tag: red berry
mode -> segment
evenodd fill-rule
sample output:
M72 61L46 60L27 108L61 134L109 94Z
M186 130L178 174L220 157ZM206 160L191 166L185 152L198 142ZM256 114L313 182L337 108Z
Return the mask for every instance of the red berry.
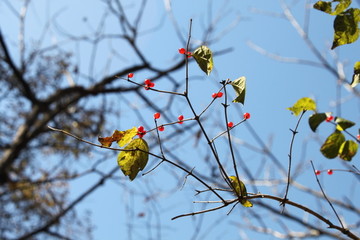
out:
M359 140L360 142L360 134L358 135L357 136L357 140Z
M154 115L154 119L159 119L161 115L159 112L156 112Z
M164 131L165 127L164 129L164 126L159 126L158 129L160 131Z
M128 78L133 78L134 74L133 73L129 73L128 76Z
M191 52L186 52L187 57L189 58L193 55L192 54Z
M217 93L213 93L212 96L212 98L217 98Z
M145 134L146 136L146 131L142 132L141 132L137 134L141 139Z
M321 173L321 171L319 170L315 170L315 174L318 175L322 174Z
M332 175L333 174L333 170L332 169L328 169L330 170L327 170L328 175Z
M138 130L137 136L138 135L141 139L146 133L146 131L145 131L143 126L139 126L137 130Z
M178 119L179 123L178 121L179 124L183 124L184 115L183 117L183 115L179 115Z
M233 122L228 122L227 126L230 128L232 128L234 126Z
M179 49L178 50L180 54L185 54L186 52L187 51L183 48L181 48Z
M251 117L250 113L244 113L244 115L243 115L245 119L249 119Z
M224 95L223 94L222 92L218 92L217 95L218 98L220 98Z
M145 90L149 90L151 88L155 86L155 83L151 82L151 80L149 79L145 79L144 84L145 82L145 88L144 86Z
M326 122L329 122L333 120L335 118L332 116L330 116L326 118Z

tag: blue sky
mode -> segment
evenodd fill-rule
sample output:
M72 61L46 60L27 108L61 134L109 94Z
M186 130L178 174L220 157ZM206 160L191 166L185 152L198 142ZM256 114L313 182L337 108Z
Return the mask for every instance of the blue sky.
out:
M184 40L187 36L189 18L193 19L192 39L195 47L204 34L204 27L212 17L222 16L216 27L214 37L221 33L239 19L238 23L218 41L208 45L215 52L231 47L232 51L214 58L214 71L209 77L205 77L194 62L190 63L190 97L199 112L210 100L211 93L220 89L219 81L226 78L234 79L245 75L247 79L247 93L245 106L231 104L229 117L235 122L241 120L237 107L243 112L250 112L252 116L249 122L265 142L271 141L271 150L286 167L291 135L289 128L294 128L297 120L286 108L294 104L301 97L312 97L316 100L320 112L337 112L333 104L336 99L336 79L328 72L318 67L279 62L256 52L249 43L255 44L271 53L290 58L318 61L290 23L283 17L276 16L282 13L281 1L260 0L256 1L184 1L171 1L175 19L179 25ZM169 221L175 215L190 212L207 206L191 203L196 200L205 200L210 196L195 197L191 181L181 190L174 184L177 177L184 175L164 164L154 172L131 182L124 179L108 182L93 194L78 208L80 212L91 209L95 239L125 239L130 236L134 239L181 239L190 239L198 233L197 239L254 239L262 235L244 235L243 228L237 228L236 215L251 216L244 208L237 208L227 217L228 209L194 218L190 217ZM56 25L51 25L43 40L43 47L59 42L64 48L74 52L74 60L80 60L80 69L90 72L91 44L73 44L59 31L83 36L95 29L106 8L103 2L94 0L85 5L79 1L47 1L41 0L30 4L26 25L26 37L29 48L41 36L43 24L56 15ZM140 24L143 34L139 40L139 45L146 56L156 65L167 66L180 57L176 50L183 46L177 35L169 18L164 11L166 1L150 1L145 9L144 19ZM316 138L307 125L308 112L300 126L294 149L294 166L302 166L301 175L297 181L318 190L309 162L313 160L317 169L345 169L344 162L338 159L327 160L320 154L318 138L324 140L333 129L329 126L321 126ZM351 79L354 62L359 60L359 43L343 46L331 52L333 17L312 9L310 13L309 35L314 44L330 63L335 66L334 54L345 63L344 70L347 80ZM125 64L136 63L137 59L122 41L111 40L100 43L93 71L94 78L109 75ZM321 175L321 181L328 194L339 199L344 195L338 189L352 189L355 178L349 174L338 172L331 176ZM242 158L256 174L258 179L263 179L269 174L279 178L270 162L262 163L262 156L240 145ZM13 46L12 54L19 56L16 47L18 28L15 17L9 13L7 5L3 3L0 7L0 26ZM127 112L127 105L117 96L109 100L127 113L116 118L107 129L127 129L141 124L136 117ZM341 92L344 102L341 106L342 117L359 122L359 100L342 87ZM196 163L196 156L207 152L206 148L200 148L196 154L184 143L185 148L176 153L190 159L189 164L200 169L205 167ZM304 1L291 1L293 14L302 27L304 22L305 6ZM251 144L258 144L245 126L240 126L233 134L238 138ZM75 197L93 177L88 177L75 182L71 186L71 193ZM116 19L108 17L104 33L117 33ZM222 119L220 102L208 112L209 117ZM186 115L191 114L180 99L173 111ZM132 1L123 1L129 15L136 12L137 4ZM104 162L101 167L110 170L116 163L116 155L112 160ZM148 92L160 106L166 96ZM162 225L161 232L143 230L149 223L153 226ZM146 72L141 72L133 78L139 82L148 77ZM143 110L144 118L151 122L153 113ZM220 131L219 126L208 125L213 135ZM353 189L353 202L359 202L358 189ZM184 68L175 74L175 78L184 78ZM143 202L143 196L153 196L155 201ZM138 107L142 106L140 99L130 99ZM296 200L299 192L291 189L290 193ZM270 193L271 188L259 187L263 193ZM159 88L167 86L164 79L158 83ZM147 213L145 218L136 217L141 212ZM301 199L308 204L319 204L306 199ZM154 25L162 27L153 34ZM351 163L358 165L359 155ZM199 222L203 222L202 228L195 229ZM83 159L80 163L86 166L88 159ZM136 192L135 199L130 195L132 191ZM15 9L19 10L20 4L15 4ZM225 155L227 150L219 148ZM155 165L150 158L150 166ZM265 212L259 209L258 215ZM357 220L353 215L348 218ZM127 232L132 228L132 235ZM351 131L357 135L355 128ZM307 148L305 156L303 150ZM127 224L133 224L131 228Z

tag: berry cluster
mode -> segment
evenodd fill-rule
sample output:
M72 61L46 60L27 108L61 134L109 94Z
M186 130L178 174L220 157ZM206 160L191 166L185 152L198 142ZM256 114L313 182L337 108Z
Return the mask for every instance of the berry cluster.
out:
M155 86L155 82L154 84L150 79L145 79L145 82L144 80L145 87L143 87L147 90L149 90L149 89L154 87Z
M192 54L192 53L188 51L188 53L185 48L182 48L178 49L178 50L180 54L184 54L187 55L188 58L190 58Z
M183 123L184 117L183 115L179 115L178 119L179 123L178 121L179 124L183 124L184 122Z
M212 98L220 98L224 95L223 94L222 92L216 92L218 93L213 93L212 96Z
M138 130L137 136L138 135L141 139L146 133L146 131L145 131L143 126L139 126L137 130Z
M333 171L334 170L331 169L327 170L327 174L330 175L334 174L333 173ZM315 174L318 175L320 175L322 171L318 170L315 170Z

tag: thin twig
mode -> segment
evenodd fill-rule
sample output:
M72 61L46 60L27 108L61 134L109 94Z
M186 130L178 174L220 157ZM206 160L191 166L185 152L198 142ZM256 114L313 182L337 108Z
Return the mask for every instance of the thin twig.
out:
M227 206L227 204L223 204L223 205L213 208L200 211L196 212L195 212L184 214L179 215L172 218L171 220L175 220L175 219L183 217L192 216L205 213L217 210L223 208Z
M291 174L292 156L293 144L295 139L295 135L298 133L297 130L300 122L306 111L305 109L301 114L299 118L295 128L294 130L290 129L290 130L293 134L292 135L291 143L290 144L290 148L288 156L289 160L288 166L287 183L285 194L284 199L283 197L283 201L281 204L285 209L285 204L288 199L287 198L288 193L291 180Z
M90 145L95 146L101 148L103 148L116 151L128 151L128 150L116 148L108 147L100 145L102 144L98 144L82 139L82 138L75 135L64 130L55 128L50 126L46 126L50 129L54 131L60 132L64 134L72 137L79 141L86 143Z
M238 179L239 183L240 191L236 191L236 189L235 184L231 184L231 188L233 189L235 194L236 194L240 201L243 196L243 184L240 184L240 180L241 182L237 168L235 156L233 147L230 133L230 129L228 125L228 113L227 109L229 105L228 106L227 100L228 102L226 87L225 87L228 83L231 80L227 79L229 80L223 81L224 92L225 98L223 106L224 106L224 110L225 120L226 130L227 134L228 144L230 151L232 160L233 168L235 172L236 178ZM228 213L229 214L231 211Z
M329 204L336 216L339 222L343 228L345 228L342 222L333 205L327 197L325 193L317 176L315 173L315 169L314 165L312 161L310 161L313 169L313 172L315 176L317 182L324 197Z

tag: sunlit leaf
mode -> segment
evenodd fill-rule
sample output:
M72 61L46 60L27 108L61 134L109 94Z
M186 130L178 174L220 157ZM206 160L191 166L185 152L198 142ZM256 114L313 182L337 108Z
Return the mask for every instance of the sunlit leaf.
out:
M352 78L351 87L355 87L356 85L360 83L360 61L359 61L355 63L354 66L354 73Z
M335 119L335 123L337 123L337 130L342 131L355 125L355 123L351 121L344 119L345 118L336 117Z
M136 135L138 132L137 128L136 127L132 127L134 128L123 131L115 131L113 135L114 140L117 142L120 147L122 147L129 143Z
M331 49L333 49L340 45L349 44L354 42L358 39L360 32L358 26L359 21L360 23L360 9L357 9L351 8L342 13L338 15L337 15L334 21L334 37L333 44Z
M310 98L305 97L300 99L291 107L287 108L289 110L296 116L300 114L300 113L304 111L311 110L316 111L316 104L314 100Z
M336 131L330 135L326 140L322 146L320 150L325 157L331 159L337 157L339 153L339 150L341 146L344 142L345 141L345 137L340 131Z
M319 1L315 3L313 7L316 9L332 15L337 15L341 13L347 9L350 5L351 4L351 0L335 0L331 1ZM335 2L339 2L338 3L333 11L332 5L331 4Z
M335 10L330 14L333 15L337 15L341 13L347 9L350 5L351 4L351 0L338 0L335 2L339 2L335 8Z
M241 197L246 197L247 195L247 191L245 186L244 183L235 176L229 176L229 178L233 187L235 190L237 195L238 195ZM243 199L242 198L241 203L244 207L252 207L253 205L249 200Z
M326 118L331 114L329 113L316 113L312 115L309 118L309 125L312 131L315 132L317 128L322 122L326 120Z
M243 76L233 81L232 82L231 84L234 89L237 96L232 102L240 103L244 104L246 91L246 78Z
M205 72L208 76L210 74L213 68L213 55L211 50L206 46L199 46L192 54L192 55L198 64L201 70Z
M106 137L98 137L98 141L100 142L102 146L106 147L110 147L112 143L113 142L117 142L120 147L122 147L129 143L132 139L132 138L136 136L137 132L137 128L135 127L131 128L133 129L124 130L126 131L121 131L115 130L112 136Z
M315 3L313 7L318 10L322 11L326 13L331 14L332 10L331 2L321 1L319 1Z
M349 161L351 161L354 155L355 156L356 154L358 149L358 145L355 141L351 140L346 140L348 141L343 142L339 150L339 157L344 160Z
M135 179L139 171L143 170L145 167L148 161L148 154L149 150L147 142L141 138L138 138L133 140L123 149L128 150L134 150L132 151L121 151L118 156L117 161L120 168L126 177L128 175L131 181Z

